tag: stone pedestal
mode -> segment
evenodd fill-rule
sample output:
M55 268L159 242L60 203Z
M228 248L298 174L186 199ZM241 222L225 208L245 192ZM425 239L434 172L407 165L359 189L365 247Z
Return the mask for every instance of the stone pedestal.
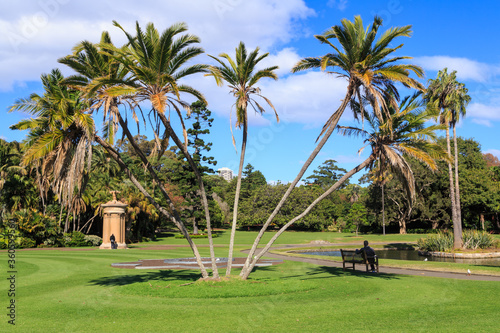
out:
M118 249L122 249L127 248L125 241L125 224L126 210L127 204L117 201L115 197L114 200L102 205L103 211L103 242L100 246L100 249L111 249L111 243L110 239L111 235L114 235L117 246Z

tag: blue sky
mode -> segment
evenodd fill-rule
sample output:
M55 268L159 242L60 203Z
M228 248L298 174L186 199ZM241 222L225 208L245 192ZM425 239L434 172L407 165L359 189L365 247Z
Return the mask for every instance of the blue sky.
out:
M483 153L491 153L500 158L500 44L497 36L498 30L497 15L500 11L500 1L483 1L476 3L469 1L363 1L329 0L320 1L238 0L149 1L139 2L130 0L117 2L90 0L76 3L67 0L14 1L0 13L0 106L2 120L0 124L0 137L9 141L22 141L26 133L10 130L9 126L26 117L20 113L7 113L8 108L17 98L28 97L31 92L41 92L39 76L58 66L67 75L72 72L57 63L57 59L70 53L73 46L83 40L98 42L102 31L109 30L115 45L125 42L123 33L111 25L114 19L131 32L136 20L143 26L152 21L161 30L178 21L187 22L190 32L201 37L201 45L209 55L217 55L222 52L232 54L239 41L244 41L249 50L259 46L263 52L270 52L265 65L279 65L279 81L262 80L260 86L263 95L272 100L282 120L277 125L271 109L262 117L251 112L246 163L250 163L264 174L268 181L288 182L293 179L315 146L315 140L327 118L338 106L345 93L346 83L340 79L317 72L290 73L290 68L300 59L307 56L320 56L330 51L329 47L320 44L314 37L345 18L352 20L356 14L361 16L367 26L377 14L385 21L381 31L394 26L412 25L413 36L395 41L405 45L397 54L415 57L412 62L423 67L426 75L422 83L437 76L437 71L445 67L457 71L458 80L466 84L472 99L467 109L467 116L460 123L457 129L459 136L473 138L481 144ZM217 87L213 79L200 75L186 80L206 96L215 119L209 140L214 144L211 152L218 162L217 167L229 167L236 173L239 156L232 145L229 118L233 100L227 87ZM366 152L359 156L356 151L363 145L359 139L347 138L334 134L308 171L306 176L327 159L337 160L340 167L350 170L367 157ZM346 112L339 124L353 125L352 117ZM195 59L201 63L210 63L210 59L206 54ZM239 151L241 131L236 129L234 133Z

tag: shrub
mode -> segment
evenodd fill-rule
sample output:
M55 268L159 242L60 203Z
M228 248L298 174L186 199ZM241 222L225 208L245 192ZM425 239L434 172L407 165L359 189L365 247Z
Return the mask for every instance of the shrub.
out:
M420 238L417 242L419 249L425 251L447 251L453 248L453 234L450 232L439 232L435 235L431 235L426 238Z
M419 239L417 243L420 249L426 251L448 251L453 249L453 232L439 232L438 234ZM462 235L463 239L463 249L469 249L488 248L494 246L495 241L492 235L484 231L470 230L464 230Z
M102 238L96 235L85 235L84 239L88 244L90 246L98 246L102 244Z
M69 247L80 247L87 246L89 245L87 241L85 240L85 236L82 232L76 231L75 231L71 233L66 233L63 238L64 240L64 246Z
M36 247L36 243L35 241L31 239L26 237L22 237L20 240L19 248L32 248Z
M492 235L484 231L470 230L464 230L463 233L463 244L464 248L469 249L476 249L480 248L482 249L492 247L494 244L494 239Z

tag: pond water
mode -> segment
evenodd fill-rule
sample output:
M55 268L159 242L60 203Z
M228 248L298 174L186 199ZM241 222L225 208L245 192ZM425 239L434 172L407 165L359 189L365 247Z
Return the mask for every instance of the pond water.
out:
M429 261L450 262L470 264L475 265L496 266L500 266L500 258L474 259L449 258L435 257L425 257L418 255L418 251L412 250L376 250L377 256L381 259L409 260L423 261L426 259ZM315 255L324 256L334 256L339 257L342 255L338 249L333 251L315 251L301 252L301 254Z

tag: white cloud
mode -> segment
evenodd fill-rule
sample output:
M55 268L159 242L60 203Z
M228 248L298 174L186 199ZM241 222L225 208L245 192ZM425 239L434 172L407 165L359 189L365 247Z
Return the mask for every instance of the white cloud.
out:
M343 80L320 72L305 72L307 73L291 75L276 82L267 83L262 89L264 95L271 99L283 121L297 123L315 125L322 125L338 107L345 95L347 83Z
M259 64L259 69L265 68L273 66L278 66L279 68L275 71L278 75L280 77L286 76L290 74L292 68L300 61L301 57L297 54L293 48L286 48L281 50L276 54L271 54L267 57L262 60Z
M327 5L329 7L334 8L334 7L340 10L340 11L344 11L347 8L348 2L347 0L328 0Z
M489 153L499 158L500 158L500 150L496 149L489 149L484 151L483 150L483 154L485 154Z
M275 107L281 121L285 123L298 123L307 126L315 126L322 125L339 106L346 92L346 84L345 80L320 72L312 71L286 76L276 81L271 79L263 79L257 84L261 89L262 95L270 99ZM235 98L230 94L228 86L218 87L212 77L197 76L189 78L186 83L199 89L207 98L210 110L220 115L227 117L232 109L234 125L234 106ZM249 121L250 125L264 126L276 121L273 110L265 102L256 96L257 101L267 110L263 117L249 110ZM342 120L347 120L353 118L347 110ZM289 59L299 57L289 55Z
M347 163L355 164L359 164L363 162L366 158L361 157L361 156L357 154L355 155L338 155L333 158L335 160L341 165Z
M2 72L2 80L0 90L10 90L16 80L20 82L38 80L41 73L47 72L57 65L57 59L71 52L73 46L84 39L98 42L103 29L109 31L115 44L119 45L125 41L123 33L117 28L112 26L112 20L117 20L128 32L134 32L136 19L143 29L148 22L153 22L160 31L175 22L184 21L189 25L189 32L199 36L207 53L216 55L222 52L232 52L242 39L249 49L259 46L264 50L270 49L277 44L286 43L296 36L303 34L299 21L315 14L313 10L307 7L303 0L273 1L265 0L244 1L240 0L219 0L209 1L203 0L156 2L152 6L145 2L125 0L119 4L94 0L80 2L65 0L40 0L14 3L3 9L0 15L0 28L3 32L0 36L0 68ZM282 55L277 57L285 57L286 51Z
M484 119L472 119L472 122L477 124L480 125L488 127L492 127L493 125L491 121Z
M500 121L500 106L491 106L478 103L471 103L467 109L467 117L471 117L475 122L482 121Z
M500 74L500 66L496 66L471 60L466 58L443 56L425 56L421 57L416 57L412 59L412 63L422 66L426 70L438 71L448 67L448 72L456 70L457 72L457 78L461 80L471 80L479 82L485 82L493 76Z

